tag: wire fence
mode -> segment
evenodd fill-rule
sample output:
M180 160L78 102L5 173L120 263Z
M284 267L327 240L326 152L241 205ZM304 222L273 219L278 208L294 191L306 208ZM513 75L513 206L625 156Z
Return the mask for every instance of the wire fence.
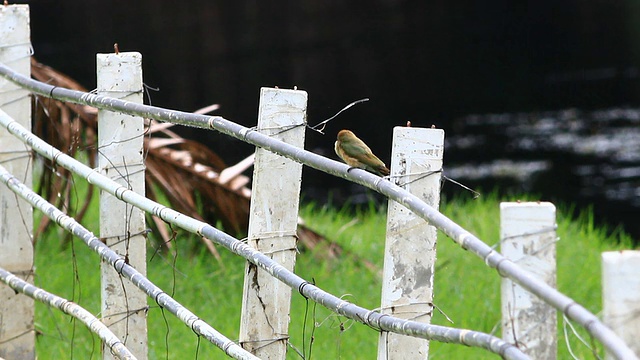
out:
M48 305L56 308L76 318L82 322L106 344L111 352L119 359L135 359L135 356L126 348L121 340L104 324L96 317L88 311L77 304L48 292L29 283L12 274L4 269L0 268L0 279L17 292L19 292ZM11 183L20 186L15 183L15 178L9 175L4 168L0 166L0 176L5 184Z
M33 80L15 71L5 64L0 64L0 75L20 88L45 97L94 107L99 109L209 130L215 130L291 160L369 188L410 210L424 221L445 233L461 247L477 256L500 275L515 283L561 312L567 318L581 325L615 357L625 359L636 359L632 350L596 316L570 298L510 260L428 204L425 200L404 188L411 180L393 179L389 180L318 155L265 134L263 129L248 128L218 116L207 116L155 107L95 94L64 89ZM340 315L364 324L378 331L389 332L427 339L482 348L508 359L524 359L529 358L518 346L486 333L435 325L404 319L381 312L361 307L323 290L312 282L301 278L268 255L202 221L187 216L140 195L127 186L118 183L56 149L34 135L5 112L0 110L0 123L10 133L35 152L74 173L121 201L154 215L167 223L208 239L227 248L305 297ZM5 184L18 195L68 231L80 238L106 261L120 274L142 290L162 308L170 311L194 331L220 348L228 355L240 359L256 358L239 345L228 339L177 302L130 265L128 257L113 251L89 231L32 191L7 170L0 166L0 176ZM128 354L117 351L112 354L120 358L127 358ZM8 272L3 278L8 282L14 279ZM119 342L109 339L111 349ZM29 287L16 287L28 292Z
M205 223L189 217L148 199L114 182L58 150L36 137L4 113L0 111L0 124L31 147L34 151L81 176L88 182L93 184L121 200L151 213L171 224L193 233L203 236L225 247L234 253L243 257L294 289L302 295L339 314L351 319L368 325L375 329L390 331L422 338L485 348L507 358L520 359L527 358L518 348L495 337L479 332L426 324L394 318L369 309L363 308L330 294L286 269L266 255L255 250L243 242ZM125 265L123 257L118 257L110 260L119 273L126 269L135 270ZM91 239L96 252L102 253L106 247L94 235ZM50 215L54 220L61 215L56 211ZM161 291L149 294L153 300ZM48 216L52 209L43 212ZM36 195L30 192L32 198ZM141 275L138 281L144 279Z

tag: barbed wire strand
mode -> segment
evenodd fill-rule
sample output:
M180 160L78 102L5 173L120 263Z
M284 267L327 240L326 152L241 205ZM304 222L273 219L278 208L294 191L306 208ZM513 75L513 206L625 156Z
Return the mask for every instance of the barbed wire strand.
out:
M352 102L343 108L334 115L331 117L311 127L308 128L310 129L319 132L320 134L324 134L323 132L328 122L334 119L338 116L343 112L356 105L364 102L369 101L369 98L362 98L364 99L357 100Z
M299 127L304 126L311 130L315 131L325 136L324 130L328 122L334 119L343 112L352 107L360 103L364 102L369 101L368 97L363 99L357 100L347 105L331 117L313 126L308 125L306 121L302 123L293 125L278 126L274 127L266 127L262 128L254 127L250 128L259 132L264 132L267 130L280 130L280 131L266 135L271 136L275 136Z
M346 172L348 166L342 164L336 165L336 161L323 160L318 156L267 137L217 116L210 117L178 112L136 104L122 104L113 99L52 87L29 79L10 70L5 65L0 65L0 73L12 81L22 85L35 92L49 94L61 99L72 99L88 105L111 108L120 111L124 109L132 115L152 114L155 119L168 120L185 125L213 128L227 134L261 147L278 152L290 158L308 165L348 179L376 190L399 201L406 206L442 230L464 248L470 250L502 275L513 279L526 289L543 298L552 305L566 313L569 317L580 322L582 326L590 325L587 330L611 351L619 356L635 357L630 348L598 319L581 305L537 279L526 276L527 272L523 271L519 266L507 260L480 240L443 215L425 205L413 195L398 189L388 182L381 182L379 178L362 171ZM218 235L214 228L205 227L200 230L218 240L222 240L224 236ZM517 351L509 347L509 351Z
M222 349L229 355L238 359L258 359L218 332L212 327L197 317L154 284L132 267L125 262L123 258L103 243L94 235L81 225L29 189L14 176L7 172L5 168L0 165L0 177L3 183L33 206L39 209L58 224L83 240L91 249L99 254L101 258L113 266L119 274L124 275L137 287L144 291L147 295L156 299L159 305L168 309L191 327L193 331L204 336L208 340Z
M21 293L47 305L58 309L71 316L71 319L82 321L93 333L97 334L118 358L123 359L135 359L134 355L125 347L123 342L102 323L88 311L75 303L48 292L29 283L21 279L17 276L9 272L4 269L0 268L0 279L16 291Z
M267 256L258 252L233 238L209 225L177 213L175 216L173 210L151 201L129 190L107 180L109 184L105 189L120 199L129 202L134 198L147 205L138 204L141 208L152 213L169 222L173 222L188 230L193 231L223 245L237 254L251 260L290 286L296 287L304 280L287 271ZM523 353L516 348L498 339L489 339L489 335L466 330L462 333L458 333L460 329L447 328L434 325L427 325L390 317L385 317L380 319L383 326L396 332L406 332L415 336L423 337L427 336L431 338L454 343L463 342L468 345L478 346L513 358L527 358ZM105 186L104 181L95 170L87 168L53 149L47 144L27 132L14 121L5 122L5 115L0 112L0 118L11 133L19 137L25 136L30 139L22 138L37 151L45 156L58 156L60 160L64 159L74 164L71 168L84 176L88 181ZM323 305L355 320L364 321L361 316L366 310L352 304L345 304L342 300L332 299L331 295L317 288L306 287L315 301L322 301ZM348 305L349 311L340 310L343 305ZM382 179L376 176L376 184L381 184ZM298 153L304 151L297 148ZM376 315L372 319L379 320ZM348 166L340 164L342 168Z
M599 360L601 359L596 350L591 346L587 342L578 332L573 325L569 319L563 313L563 325L565 338L567 347L572 355L574 355L571 349L571 344L570 346L568 335L566 331L566 326L568 325L572 332L576 337L585 347L591 351L595 358Z

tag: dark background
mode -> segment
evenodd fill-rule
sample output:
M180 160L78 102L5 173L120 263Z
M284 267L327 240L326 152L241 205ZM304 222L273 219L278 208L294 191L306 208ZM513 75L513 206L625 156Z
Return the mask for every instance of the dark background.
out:
M150 94L153 105L189 111L214 103L222 105L218 115L247 126L255 126L260 86L297 87L309 93L308 121L313 124L326 119L352 101L366 97L371 101L351 108L329 124L326 137L308 131L307 149L333 157L334 134L344 127L354 130L388 164L392 127L411 121L414 126L435 126L445 129L448 137L464 130L464 118L469 114L540 112L574 108L584 112L602 108L638 106L640 98L640 3L633 1L543 1L531 2L497 1L487 3L475 1L247 1L31 1L32 37L36 59L71 76L89 88L95 88L95 52L111 52L116 41L122 50L142 52L145 83L161 90ZM305 193L309 199L326 200L328 189L338 200L355 191L344 181L305 169ZM219 134L189 129L190 135L207 143L231 164L250 154L252 147ZM565 193L575 182L560 175L542 187L530 189L546 198L597 204L605 200L595 197L585 198ZM464 162L466 153L446 148L444 161ZM563 154L551 153L544 155L562 169ZM483 163L481 148L466 160ZM521 156L498 151L492 158ZM554 191L554 183L566 182L561 191Z

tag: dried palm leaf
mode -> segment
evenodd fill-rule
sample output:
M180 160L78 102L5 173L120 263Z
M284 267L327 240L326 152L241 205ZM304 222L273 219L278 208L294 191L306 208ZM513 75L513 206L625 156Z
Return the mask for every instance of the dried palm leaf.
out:
M250 179L243 174L254 163L254 155L249 156L234 166L227 167L222 159L205 145L183 137L170 130L173 124L146 120L147 128L144 144L146 151L146 195L157 202L159 197L166 199L172 208L194 218L211 223L220 223L226 231L241 234L247 231L251 191L247 186ZM84 158L91 167L95 167L97 135L97 109L87 106L63 102L35 95L34 100L34 132L51 144L72 156ZM54 171L43 171L40 177L38 192L51 202L71 213L78 221L82 220L90 204L93 193L93 185L89 184L86 197L78 204L68 203L75 188L69 171L48 160L42 159L47 167ZM338 245L300 223L298 233L302 245L310 250L320 246L326 250L314 253L322 257L337 258L345 251ZM87 92L85 88L72 79L32 58L32 76L37 80L57 86ZM161 247L170 249L176 233L159 218L149 215L150 222L162 240ZM214 245L207 239L201 238L207 249L219 260L219 255ZM35 234L42 234L50 224L48 218L43 217ZM211 105L196 112L207 113L218 109L218 105ZM366 266L375 270L375 265L367 261L362 261Z
M96 151L96 109L91 107L63 102L35 95L33 99L34 117L34 132L55 147L64 151L71 156L76 157L82 154L91 167L95 167ZM69 204L70 194L75 188L69 171L56 165L53 161L41 158L45 165L54 171L43 171L40 177L38 190L41 195L56 206L74 214L79 220L83 218L90 204L93 193L93 184L88 184L87 195L81 204ZM40 81L75 90L86 91L81 85L68 77L38 62L32 57L32 76ZM48 226L50 222L49 218L43 216L34 235L36 239Z

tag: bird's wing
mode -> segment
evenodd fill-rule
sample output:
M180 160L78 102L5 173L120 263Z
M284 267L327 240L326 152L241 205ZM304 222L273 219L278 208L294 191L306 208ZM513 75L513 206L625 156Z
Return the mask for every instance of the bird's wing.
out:
M385 166L384 162L380 160L377 156L372 153L367 153L369 154L363 154L362 156L367 159L370 165L377 167L385 167Z
M368 154L372 153L370 149L365 143L358 139L354 139L349 141L341 141L340 144L344 151L351 156L359 156Z

